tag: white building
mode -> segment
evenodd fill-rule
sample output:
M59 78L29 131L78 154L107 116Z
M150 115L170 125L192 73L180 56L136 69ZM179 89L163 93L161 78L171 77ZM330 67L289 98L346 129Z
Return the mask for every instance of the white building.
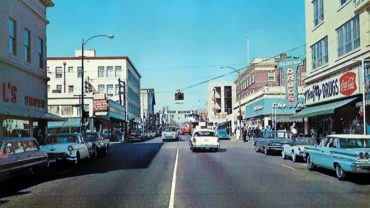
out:
M140 122L140 82L141 76L135 67L127 56L96 56L95 50L85 50L84 55L84 65L85 69L84 76L84 80L92 86L92 92L86 92L84 102L85 106L85 110L89 112L89 118L94 117L94 108L93 103L94 95L101 94L105 94L108 99L120 103L119 90L119 84L118 79L125 82L125 96L122 88L121 93L122 105L126 104L125 109L128 121ZM48 57L47 61L48 65L48 75L50 79L48 85L49 111L64 117L80 117L80 111L81 79L81 51L76 51L75 57ZM92 128L92 121L89 128ZM120 114L125 114L121 112Z
M58 117L48 114L47 107L47 86L46 63L46 27L49 22L46 18L46 11L48 7L55 6L51 0L1 0L0 13L0 113L0 139L4 136L17 136L21 131L24 136L32 135L40 139L47 134L46 124L48 120L58 119ZM32 125L36 124L38 129L34 135ZM13 131L17 129L18 132Z
M208 87L207 100L207 113L209 121L210 122L216 122L218 123L226 121L227 116L231 114L232 112L232 86L227 84L224 82L216 81L218 82L213 82L209 83Z
M370 0L347 0L335 1L313 0L305 0L306 28L306 43L307 65L308 76L305 80L307 86L305 89L305 102L306 108L299 113L297 117L307 118L306 132L312 128L317 130L320 136L332 133L361 133L356 126L363 126L363 113L362 94L364 86L364 72L369 75L370 44L369 23L370 13L369 15ZM367 109L367 117L369 117L369 110Z
M144 127L150 127L147 125L154 125L156 120L155 119L155 112L154 108L156 103L155 102L155 94L154 89L141 89L141 94L140 92L141 100L141 118L144 124Z

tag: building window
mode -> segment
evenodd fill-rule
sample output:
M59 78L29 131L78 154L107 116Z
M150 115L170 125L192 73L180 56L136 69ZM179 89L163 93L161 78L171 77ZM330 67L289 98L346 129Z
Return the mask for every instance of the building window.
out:
M59 115L59 111L60 107L59 105L50 105L52 106L48 106L48 112L50 113Z
M349 1L350 0L339 0L341 5L343 5Z
M316 26L320 24L322 21L323 23L324 17L323 0L313 0L314 10L314 26Z
M106 77L114 77L113 66L107 66L106 69Z
M107 95L109 96L113 96L114 90L114 89L112 84L108 84L107 87Z
M56 67L55 72L55 78L62 78L63 74L63 72L62 67Z
M9 20L9 47L8 49L10 54L14 55L15 57L16 55L16 41L17 43L16 36L16 21L11 18Z
M98 87L98 92L100 93L104 93L105 89L105 85L103 84L99 84Z
M82 76L82 67L77 67L77 78L81 78Z
M71 66L69 67L68 68L68 73L73 73L73 67Z
M325 38L324 38L316 43L312 46L311 45L312 57L312 65L313 69L317 68L327 63L328 63L328 40L326 36Z
M30 44L31 46L30 37L30 31L27 29L25 29L24 32L24 60L29 63L31 62L31 55Z
M268 73L268 81L275 81L275 73L271 72L273 73Z
M104 77L104 66L98 66L98 77Z
M115 95L118 95L119 93L119 85L117 83L115 86Z
M359 47L360 45L360 35L359 20L359 16L356 16L356 17L346 23L342 26L337 29L338 39L338 56L341 56Z
M115 69L115 77L120 77L121 75L122 67L120 66L116 66Z
M73 114L73 106L61 106L61 115L64 116L72 116Z
M68 88L68 93L73 93L74 90L74 86L73 85L69 85Z
M42 39L40 38L38 38L37 50L38 58L38 65L40 69L43 69L45 64L44 63L44 43Z
M62 85L56 85L56 90L57 92L55 93L61 93L62 91Z

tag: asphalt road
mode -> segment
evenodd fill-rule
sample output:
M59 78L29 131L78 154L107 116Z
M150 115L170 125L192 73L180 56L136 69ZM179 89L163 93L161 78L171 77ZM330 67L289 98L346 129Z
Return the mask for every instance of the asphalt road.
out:
M218 152L202 152L192 153L189 149L187 136L182 138L182 142L170 142L162 143L161 139L157 138L144 143L126 144L114 144L108 155L86 161L77 166L67 164L54 166L43 172L33 176L26 176L13 179L0 184L0 199L1 207L133 207L169 207L170 202L176 207L348 207L370 207L370 177L353 177L348 181L341 182L336 179L333 172L322 170L315 172L307 171L304 163L293 163L278 156L266 156L260 153L255 153L251 142L245 143L238 141L221 141L222 149Z

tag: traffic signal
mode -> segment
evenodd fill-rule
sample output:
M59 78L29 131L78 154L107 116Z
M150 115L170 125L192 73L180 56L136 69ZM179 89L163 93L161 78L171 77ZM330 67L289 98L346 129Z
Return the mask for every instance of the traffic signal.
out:
M183 101L184 99L184 93L183 93L179 91L178 90L175 94L175 101Z
M86 94L87 93L92 92L92 84L87 81L85 81L85 85L84 86Z

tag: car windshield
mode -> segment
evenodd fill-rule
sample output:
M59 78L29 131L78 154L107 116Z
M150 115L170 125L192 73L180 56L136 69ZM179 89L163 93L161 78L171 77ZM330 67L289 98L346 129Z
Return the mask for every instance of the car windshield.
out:
M176 128L174 127L166 127L162 130L165 132L172 132L176 131Z
M214 136L214 132L210 131L199 131L195 133L195 136L200 137L207 137L205 136L209 137L213 137Z
M71 143L78 143L78 139L77 136L73 135L53 135L55 136L51 136L47 137L46 142L44 143L49 144L54 144L58 143L56 144Z
M338 140L341 148L369 148L370 146L370 140L368 139L346 139L342 138Z
M295 143L293 144L298 145L314 145L315 143L315 141L311 138L296 138L295 141Z
M86 141L95 141L99 140L99 138L97 134L85 134Z

